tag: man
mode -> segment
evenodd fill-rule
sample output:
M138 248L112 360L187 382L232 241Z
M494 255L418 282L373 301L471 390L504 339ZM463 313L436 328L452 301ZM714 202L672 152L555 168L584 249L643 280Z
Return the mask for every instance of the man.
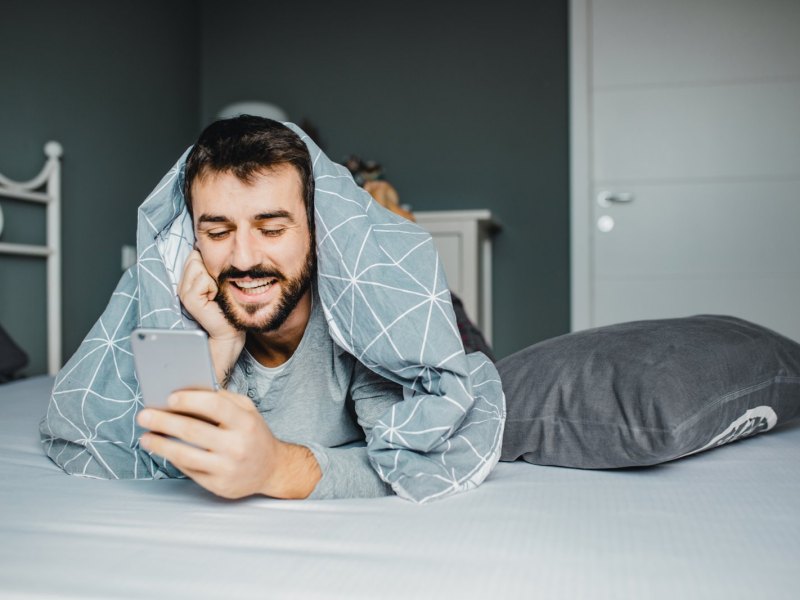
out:
M368 463L365 447L339 448L363 440L375 419L402 398L402 388L377 376L332 343L314 287L315 264L312 167L307 148L295 133L276 122L245 116L214 123L204 131L187 159L184 193L195 229L196 247L187 261L178 292L183 306L209 334L209 344L217 378L225 388L217 392L179 391L169 398L170 411L147 409L140 412L136 422L151 431L141 437L141 447L166 459L199 484L220 496L235 498L257 494L280 498L371 496L392 493Z
M260 494L284 498L330 498L395 494L420 503L472 489L484 480L499 458L505 414L504 396L495 367L482 353L465 355L444 276L429 234L378 207L341 167L331 161L299 130L253 116L211 124L188 154L180 158L139 208L136 265L124 273L102 314L57 377L40 431L45 453L67 473L86 477L145 479L187 476L218 495L234 498ZM225 389L219 392L174 392L168 411L144 408L130 350L130 336L136 328L186 329L198 323L208 331L215 370Z

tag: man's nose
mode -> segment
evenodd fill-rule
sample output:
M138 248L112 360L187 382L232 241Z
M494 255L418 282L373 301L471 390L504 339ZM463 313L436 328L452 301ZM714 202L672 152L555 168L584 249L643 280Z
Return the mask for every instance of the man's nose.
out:
M250 232L244 231L237 231L234 236L234 244L232 249L231 264L236 268L243 271L248 270L255 265L259 264L256 246Z

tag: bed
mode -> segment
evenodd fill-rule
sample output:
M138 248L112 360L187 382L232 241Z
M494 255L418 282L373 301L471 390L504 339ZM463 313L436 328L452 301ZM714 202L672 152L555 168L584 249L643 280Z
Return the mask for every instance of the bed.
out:
M478 489L421 505L396 497L315 501L282 501L256 497L238 501L221 500L188 480L105 480L68 476L44 455L38 429L53 387L53 376L41 375L0 386L0 597L141 597L147 593L165 597L412 598L533 598L795 598L794 576L800 556L800 421L777 427L775 431L719 449L649 468L589 470L539 466L521 462L501 462ZM38 251L40 256L57 256L58 246Z
M800 554L800 422L779 427L776 431L682 460L646 469L592 471L538 466L522 462L500 463L479 489L429 504L417 505L396 497L326 501L220 500L188 480L108 481L67 476L42 453L37 425L45 410L53 379L43 375L0 387L0 597L160 597L417 598L745 598L797 598L795 577Z

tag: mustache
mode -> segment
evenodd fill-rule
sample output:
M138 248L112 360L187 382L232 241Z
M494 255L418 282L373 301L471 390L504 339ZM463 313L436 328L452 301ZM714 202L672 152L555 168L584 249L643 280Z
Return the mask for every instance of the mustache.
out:
M234 267L229 267L220 272L217 278L217 284L219 285L231 278L243 278L248 277L253 279L272 278L279 280L284 280L285 276L278 270L273 268L267 268L263 266L257 266L244 271L238 269Z

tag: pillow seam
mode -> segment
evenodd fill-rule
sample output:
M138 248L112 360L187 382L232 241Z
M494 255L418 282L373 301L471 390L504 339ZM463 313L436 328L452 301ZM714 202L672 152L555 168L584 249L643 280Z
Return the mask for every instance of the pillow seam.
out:
M724 404L730 401L738 399L776 384L800 384L800 377L781 375L777 375L770 378L725 394L707 404L701 409L673 428L672 432L676 434L693 425L711 411L718 409L720 405Z

